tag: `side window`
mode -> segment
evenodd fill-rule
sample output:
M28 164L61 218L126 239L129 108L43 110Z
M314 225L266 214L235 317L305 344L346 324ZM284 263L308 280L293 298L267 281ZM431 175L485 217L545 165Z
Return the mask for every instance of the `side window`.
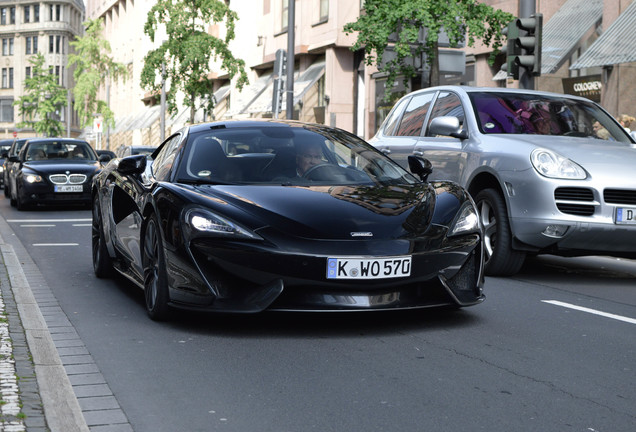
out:
M399 136L420 136L422 131L423 124L425 120L435 93L431 92L429 93L424 93L413 96L410 101L402 118L402 120L396 133Z
M398 103L391 112L389 116L385 122L384 133L386 135L391 136L395 134L395 128L399 120L405 105L411 98L404 98L398 102Z
M459 98L456 94L448 92L441 92L436 101L428 123L426 136L430 136L428 129L432 120L437 117L444 116L453 116L459 118L460 128L463 129L465 119L465 115L463 107Z
M160 181L168 180L167 179L175 159L182 138L180 134L178 134L173 137L164 146L153 162L153 170L155 178Z

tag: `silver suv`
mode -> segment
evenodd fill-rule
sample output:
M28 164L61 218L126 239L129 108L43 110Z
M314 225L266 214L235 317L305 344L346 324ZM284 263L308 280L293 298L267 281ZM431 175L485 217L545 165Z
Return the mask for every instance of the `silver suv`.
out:
M605 255L636 258L636 144L619 123L597 104L583 98L544 92L511 89L446 86L424 89L408 94L399 100L370 143L407 168L408 156L419 156L429 160L434 168L430 180L453 180L467 188L477 203L484 228L487 255L486 272L490 275L512 275L519 271L527 254L546 253L565 256L588 255Z

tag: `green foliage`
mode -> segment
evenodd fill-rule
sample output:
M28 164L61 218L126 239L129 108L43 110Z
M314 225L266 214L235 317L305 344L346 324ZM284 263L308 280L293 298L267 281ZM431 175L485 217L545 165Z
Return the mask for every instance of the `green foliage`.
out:
M78 114L81 126L84 127L92 123L95 114L101 114L106 124L114 127L114 115L105 101L99 100L97 96L100 87L107 79L127 78L128 74L125 65L116 62L109 55L111 48L109 42L102 38L102 20L98 18L84 23L86 27L85 35L69 43L76 51L68 56L68 67L75 65L74 75L75 85L73 91L74 99L74 107Z
M379 71L387 73L387 89L391 88L398 76L403 76L405 83L417 74L413 64L408 62L408 58L419 58L423 53L432 67L431 79L434 75L438 49L438 34L444 29L449 38L451 47L455 47L466 38L467 46L474 46L477 38L494 49L488 61L492 64L500 46L505 42L502 30L514 17L510 14L491 7L478 0L365 0L363 11L356 22L347 23L344 27L345 33L359 32L352 50L364 48L367 65L377 64ZM383 56L392 36L396 39L393 45L396 56L391 60L382 63ZM419 29L427 29L425 40L418 42Z
M162 84L161 79L162 65L165 65L165 79L171 88L166 95L168 112L172 114L177 111L176 93L181 90L185 95L183 104L191 109L191 121L193 121L193 113L197 108L197 99L210 112L214 106L214 102L210 96L212 89L208 76L211 72L211 61L220 59L222 68L231 78L238 74L237 87L241 88L248 82L244 61L235 57L229 47L229 42L235 38L235 23L238 18L237 14L229 8L226 2L218 0L158 0L149 12L144 28L145 32L154 43L158 29L161 25L165 26L167 38L157 49L151 51L147 54L141 76L141 86L155 93L160 93ZM207 33L208 24L225 22L226 34L223 40Z
M19 114L24 120L16 125L21 128L30 127L37 133L46 136L62 136L65 127L62 122L53 118L53 115L66 107L67 103L66 90L58 82L58 78L49 68L44 65L45 59L42 53L30 57L29 62L32 66L32 76L24 80L25 94L12 104L18 107Z

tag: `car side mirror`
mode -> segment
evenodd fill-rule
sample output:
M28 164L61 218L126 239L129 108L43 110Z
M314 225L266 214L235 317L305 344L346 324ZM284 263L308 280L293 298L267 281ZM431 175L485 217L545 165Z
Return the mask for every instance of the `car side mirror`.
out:
M136 155L122 158L119 162L117 169L118 172L123 175L131 175L140 174L144 172L146 168L147 160L146 155Z
M433 119L429 127L429 134L434 135L449 136L460 139L464 139L468 138L467 132L461 129L461 126L458 118L453 116L441 116Z
M11 162L15 163L19 163L20 161L20 160L19 156L11 156L7 159Z
M99 156L99 162L102 163L106 163L110 161L111 160L111 156L107 154L103 154Z
M427 181L428 176L433 172L431 161L417 156L409 155L408 160L409 168L412 173L419 176L422 181Z

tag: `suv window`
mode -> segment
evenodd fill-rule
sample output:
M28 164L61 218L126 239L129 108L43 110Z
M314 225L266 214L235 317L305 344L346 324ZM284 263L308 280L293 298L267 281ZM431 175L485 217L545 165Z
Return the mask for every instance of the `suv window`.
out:
M456 94L449 92L441 92L436 100L435 105L427 125L427 136L431 136L428 129L432 120L437 117L446 116L451 116L459 118L460 127L463 129L465 115L463 107L459 98Z
M404 107L410 98L405 98L400 100L396 106L392 110L389 116L385 122L384 133L389 136L394 135L395 128L399 120Z
M401 136L420 136L422 131L423 124L425 120L435 93L433 92L418 94L412 97L406 109L396 135Z

